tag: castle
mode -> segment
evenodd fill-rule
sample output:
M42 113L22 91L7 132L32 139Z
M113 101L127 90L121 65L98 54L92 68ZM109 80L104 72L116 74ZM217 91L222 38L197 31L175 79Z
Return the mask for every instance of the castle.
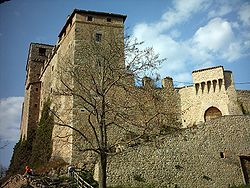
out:
M105 40L116 43L116 53L123 54L124 24L127 16L117 14L80 10L75 9L68 18L59 35L59 39L56 45L51 45L35 43L31 43L30 45L26 68L25 94L22 112L21 129L21 140L27 139L30 133L35 130L41 114L42 106L47 98L51 98L53 107L57 108L60 117L65 122L72 123L82 111L78 107L74 97L68 94L60 97L57 92L58 88L65 88L60 82L60 76L64 75L61 68L70 64L88 63L92 61L89 55L81 45L87 45L90 43L100 43ZM214 131L218 131L223 127L228 134L233 134L235 127L238 131L238 134L243 134L242 138L240 142L236 142L234 150L240 149L240 156L249 156L247 157L239 158L249 165L250 144L249 135L250 131L249 124L250 100L250 91L235 91L234 82L232 72L226 70L221 66L192 71L193 85L178 88L174 88L172 78L167 77L162 80L162 88L155 91L163 93L164 102L157 107L164 108L171 108L175 116L174 121L179 123L178 127L184 130L193 130L197 129L197 134L199 138L191 138L193 133L185 133L187 138L193 140L187 147L188 148L197 141L200 145L204 140L203 131L210 131L211 135L214 135L213 130L209 123L214 124ZM72 129L55 126L53 132L53 150L52 157L59 157L70 163L77 163L78 154L75 150L73 142L75 139ZM122 174L116 173L116 169L123 169L124 166L115 167L121 159L113 158L115 166L110 165L110 185L119 184L118 177ZM221 158L225 158L232 155L229 144L221 151L215 151L221 154ZM154 85L149 78L144 78L142 87L149 87L154 89ZM211 186L209 178L214 179L207 175L202 176L205 183L198 182L207 187ZM240 183L239 176L240 167L235 169L237 172L233 179L235 183ZM184 171L185 165L175 163L174 170ZM249 170L247 174L245 169L244 174L243 183L249 183ZM121 67L125 67L124 61L124 57L119 57L117 64ZM172 137L173 143L182 143L184 138L176 138ZM71 135L67 138L71 141L66 144L61 138L67 135ZM156 177L150 177L143 172L140 176L153 180ZM110 33L117 35L116 41L112 41L110 37ZM161 149L168 145L172 145L168 139L167 143L160 144ZM197 125L202 125L205 121L208 127L197 128ZM203 152L204 147L198 148L196 146L192 149ZM182 181L188 186L187 182L191 181L189 177ZM240 128L235 125L229 127L234 122L240 124ZM229 171L232 169L228 163L225 169ZM127 153L123 154L124 159L129 160ZM188 174L188 171L182 173L181 178ZM210 142L216 141L219 147L217 138L213 138ZM180 160L185 160L192 156L188 155ZM220 181L212 186L223 185ZM171 146L173 153L177 155L173 146ZM134 167L129 166L130 170L135 171ZM225 125L220 125L220 121L224 121ZM229 179L222 178L222 183ZM202 158L200 163L205 163ZM125 181L130 181L131 177L129 178ZM186 151L188 154L193 152ZM119 166L123 163L120 161ZM162 153L166 153L166 149ZM166 177L161 175L163 179Z

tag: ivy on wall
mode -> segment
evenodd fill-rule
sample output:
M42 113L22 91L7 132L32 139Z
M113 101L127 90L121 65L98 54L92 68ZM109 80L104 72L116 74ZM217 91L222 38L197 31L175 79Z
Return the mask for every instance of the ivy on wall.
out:
M36 136L34 140L33 139L32 156L30 162L31 163L33 167L38 167L48 162L51 156L52 152L52 135L54 119L52 114L50 113L50 109L51 101L47 99L44 104L39 124L38 125L36 132Z
M49 160L51 156L52 152L52 141L51 137L52 137L53 124L54 120L53 116L50 112L50 108L51 102L49 99L44 102L41 117L37 127L37 129L29 129L28 137L27 140L19 140L19 142L15 145L13 154L7 174L11 175L19 173L23 174L24 172L25 166L28 165L32 168L41 166L47 163Z

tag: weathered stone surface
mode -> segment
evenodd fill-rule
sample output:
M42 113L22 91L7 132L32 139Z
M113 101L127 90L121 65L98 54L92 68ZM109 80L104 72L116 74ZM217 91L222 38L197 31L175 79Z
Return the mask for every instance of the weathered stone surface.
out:
M110 158L108 172L108 184L113 186L116 185L129 185L138 186L153 185L156 187L167 187L174 184L178 187L219 187L223 188L234 184L239 185L244 183L239 157L240 155L250 155L250 116L227 116L219 118L192 128L185 129L178 133L157 138L155 142L147 143L144 145L131 148L126 148L124 152ZM221 158L221 151L225 157Z

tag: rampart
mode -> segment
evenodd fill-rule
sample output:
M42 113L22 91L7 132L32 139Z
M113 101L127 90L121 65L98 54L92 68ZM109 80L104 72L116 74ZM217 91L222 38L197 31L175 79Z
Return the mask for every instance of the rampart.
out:
M148 185L155 187L205 187L209 188L214 187L218 187L222 188L234 185L239 185L244 183L244 179L240 161L240 156L245 156L250 154L250 116L225 116L200 125L196 127L188 128L178 132L157 138L154 142L146 143L143 145L131 148L126 148L125 151L117 155L110 157L108 169L108 184L113 186L118 185L123 185L144 187Z

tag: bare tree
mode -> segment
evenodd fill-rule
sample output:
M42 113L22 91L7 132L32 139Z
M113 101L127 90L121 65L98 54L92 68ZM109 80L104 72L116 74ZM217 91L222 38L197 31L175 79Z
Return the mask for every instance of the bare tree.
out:
M54 100L59 101L51 110L55 118L55 125L64 128L69 128L74 132L59 137L67 142L71 142L75 148L80 152L92 152L98 155L100 168L99 183L99 188L106 188L107 168L107 155L117 152L117 146L123 144L131 144L136 140L143 137L154 129L154 125L163 113L160 109L154 106L154 101L158 99L150 87L138 87L134 84L146 74L152 74L165 59L159 59L159 55L155 54L152 48L141 49L142 43L127 37L124 38L112 31L106 33L107 38L104 38L100 41L95 41L95 37L90 42L83 41L78 45L76 53L80 53L74 57L60 56L61 65L58 69L57 78L58 82ZM71 111L61 110L63 104L59 100L63 96L68 96L73 102L73 111L70 107ZM70 120L65 117L71 116Z
M8 141L3 141L1 137L0 140L0 149L4 149L9 143Z

